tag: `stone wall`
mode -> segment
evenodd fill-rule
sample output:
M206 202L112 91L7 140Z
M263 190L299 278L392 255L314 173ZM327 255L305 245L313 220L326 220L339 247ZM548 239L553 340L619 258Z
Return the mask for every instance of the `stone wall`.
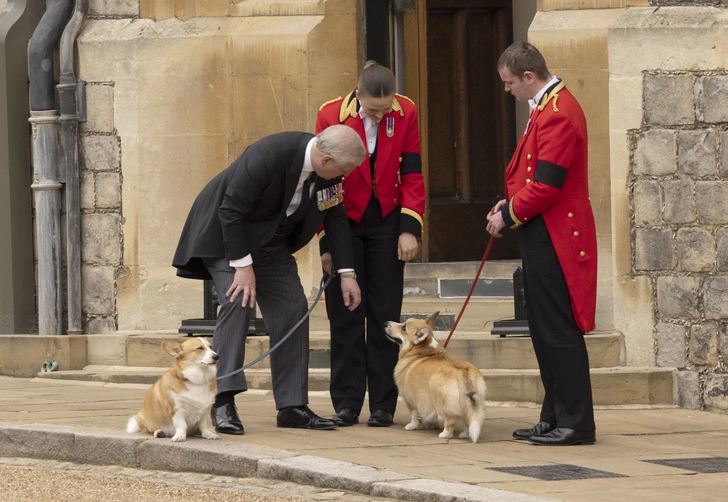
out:
M203 317L203 282L176 278L171 262L189 208L203 186L240 155L248 145L266 135L287 130L314 131L316 111L322 103L350 91L355 86L360 64L357 0L260 2L256 0L239 2L92 0L88 19L78 37L78 78L88 83L88 121L81 127L83 239L84 332L177 330L182 319ZM305 292L315 294L321 272L316 243L296 254ZM147 16L149 7L164 9L172 6L172 16ZM217 15L212 6L225 3L227 10ZM193 6L200 17L187 17Z
M639 352L627 356L662 366L678 368L679 401L682 407L728 412L728 238L728 74L724 69L727 53L723 39L728 20L728 9L707 7L664 7L656 9L629 9L609 29L610 68L610 104L613 214L615 261L615 311L620 312L616 324L628 336L640 338ZM676 40L690 40L691 44L678 44Z
M87 82L87 97L88 121L80 124L80 155L81 217L82 302L84 333L106 333L117 330L116 292L116 277L123 272L122 262L124 239L122 228L122 212L121 189L122 185L121 158L121 142L114 125L114 85L109 82Z
M634 274L649 277L654 292L652 305L655 317L656 365L677 367L682 370L687 383L699 386L701 392L695 392L692 407L720 408L728 411L726 363L728 359L728 133L728 75L723 72L644 72L644 126L630 132L633 149L632 176L629 187L633 210L634 244Z

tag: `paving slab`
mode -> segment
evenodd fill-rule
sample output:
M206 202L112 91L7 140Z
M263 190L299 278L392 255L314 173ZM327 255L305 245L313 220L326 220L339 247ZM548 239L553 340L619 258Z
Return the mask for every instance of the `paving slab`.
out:
M250 391L237 397L236 402L246 430L245 436L223 436L219 442L193 437L183 444L123 432L128 418L139 410L148 386L0 377L0 457L51 458L62 461L197 473L203 475L267 477L403 500L448 502L477 500L524 501L545 499L585 502L616 501L723 500L728 472L701 473L695 470L654 463L649 460L707 459L707 463L728 455L728 416L667 406L596 407L597 439L596 445L559 448L540 447L511 438L512 430L534 424L538 419L538 406L490 403L479 443L439 439L437 430L404 431L409 416L401 402L391 428L371 428L363 424L331 431L314 431L276 428L273 396L264 391ZM334 414L330 399L326 392L311 392L310 407L323 417ZM539 479L538 473L560 477L572 475L571 479ZM364 423L369 415L366 402L361 418ZM610 478L578 478L596 473Z

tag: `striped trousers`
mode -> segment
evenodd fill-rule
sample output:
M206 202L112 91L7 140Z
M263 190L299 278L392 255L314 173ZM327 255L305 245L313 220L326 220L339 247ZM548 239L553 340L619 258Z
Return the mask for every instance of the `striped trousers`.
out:
M289 251L288 245L284 242L276 246L253 254L253 268L256 279L256 301L270 336L271 347L281 339L301 319L308 309L308 303L301 284L295 260ZM235 269L229 266L229 260L222 258L204 259L204 264L212 276L217 292L220 305L213 341L213 349L220 357L217 367L218 375L223 375L242 367L245 359L245 346L248 324L254 313L250 307L242 308L242 294L232 304L225 295L234 280ZM308 404L309 322L307 318L280 347L270 355L273 391L277 409ZM244 371L231 377L218 381L218 392L241 391L248 390Z

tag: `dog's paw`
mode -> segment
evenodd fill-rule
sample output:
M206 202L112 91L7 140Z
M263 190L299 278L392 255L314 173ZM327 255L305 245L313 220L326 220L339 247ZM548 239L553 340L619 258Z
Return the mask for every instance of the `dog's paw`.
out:
M410 422L405 426L405 430L416 430L420 428L420 424L415 422Z
M159 429L154 431L153 436L155 438L164 438L165 436L165 434L163 430Z
M444 439L448 439L453 437L453 436L452 432L447 430L443 430L439 435L440 438Z
M186 435L181 433L176 433L171 439L172 442L182 442L186 441Z
M204 439L212 440L216 440L220 439L218 435L211 429L205 431L204 432L203 430L201 434Z
M461 439L469 439L470 437L467 428L460 433L458 437Z

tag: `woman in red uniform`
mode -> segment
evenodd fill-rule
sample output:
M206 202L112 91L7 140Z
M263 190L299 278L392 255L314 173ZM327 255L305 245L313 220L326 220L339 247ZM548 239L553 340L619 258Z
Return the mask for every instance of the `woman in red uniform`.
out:
M395 78L391 71L369 60L360 76L357 89L347 96L325 103L318 112L316 127L317 132L335 124L344 124L358 131L370 154L358 168L343 180L344 203L352 232L355 266L354 271L341 271L332 281L327 299L331 333L331 376L330 391L335 412L334 420L340 427L357 424L368 384L370 416L367 423L371 426L392 426L398 392L392 375L399 355L397 346L386 338L384 331L385 321L399 321L402 307L404 264L417 256L425 205L425 189L421 168L420 145L417 108L409 98L395 93ZM341 275L357 277L362 293L362 303L353 311L348 311L339 293ZM330 274L332 267L325 235L321 235L320 245L324 267Z

